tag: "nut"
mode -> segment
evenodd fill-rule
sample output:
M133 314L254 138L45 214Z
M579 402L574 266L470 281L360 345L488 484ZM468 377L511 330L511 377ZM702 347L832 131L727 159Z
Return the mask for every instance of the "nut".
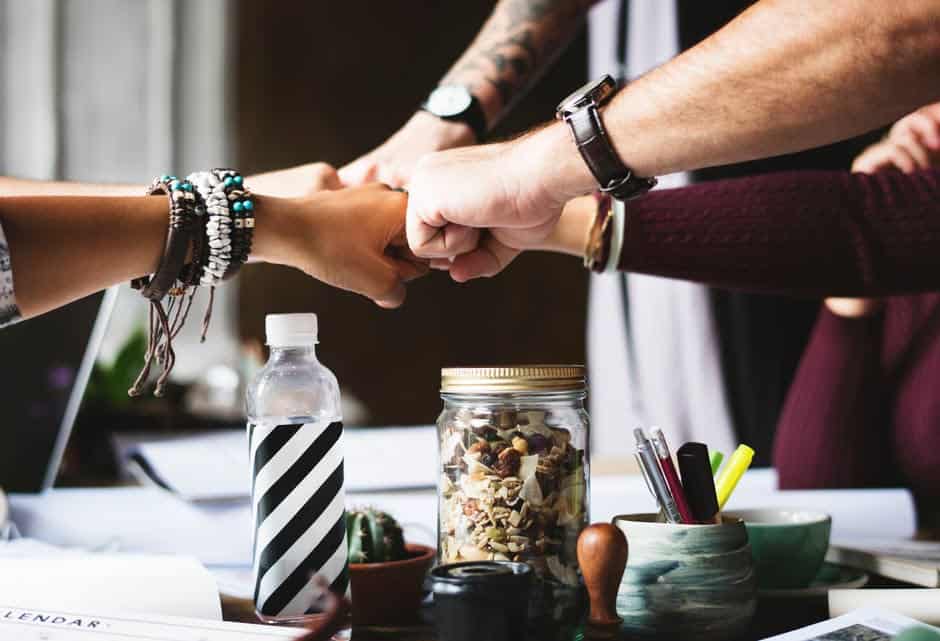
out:
M477 499L468 499L463 505L463 513L465 516L472 517L479 512L479 505Z

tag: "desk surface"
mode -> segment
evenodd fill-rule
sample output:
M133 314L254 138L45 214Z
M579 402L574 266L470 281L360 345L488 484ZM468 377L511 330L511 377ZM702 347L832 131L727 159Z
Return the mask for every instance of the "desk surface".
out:
M149 488L114 488L110 489L58 490L42 496L11 495L12 516L23 534L55 544L96 548L117 543L122 551L153 553L186 554L200 558L206 565L245 564L250 557L250 522L247 504L206 506L186 503L165 492ZM766 506L771 499L775 504L825 510L833 514L833 535L846 534L904 538L913 535L914 521L913 505L908 493L898 490L862 490L850 492L775 492L776 478L759 469L746 475L734 498L735 507ZM628 474L630 468L622 462L594 460L591 492L593 521L606 521L618 513L648 511L653 503L642 480ZM418 542L434 543L435 493L431 491L349 494L350 504L369 503L388 510L405 523L408 536ZM824 601L760 601L753 631L748 638L759 639L825 619L828 613ZM405 629L356 631L354 641L397 639L404 641L433 641L434 634L428 625ZM255 622L251 602L228 598L222 602L226 620ZM878 504L889 517L874 520L869 517L871 505Z
M817 623L828 619L828 603L826 597L814 597L806 599L759 599L757 610L748 635L739 641L755 641ZM358 629L354 630L352 641L437 641L432 625L419 624L411 627ZM222 602L223 615L226 620L251 623L257 622L251 601L223 597ZM903 584L874 575L866 588L905 587Z

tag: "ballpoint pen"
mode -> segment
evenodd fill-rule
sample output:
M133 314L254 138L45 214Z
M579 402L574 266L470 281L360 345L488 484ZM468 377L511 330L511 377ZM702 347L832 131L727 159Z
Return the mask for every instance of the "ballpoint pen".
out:
M672 459L665 436L660 428L653 428L651 432L651 440L668 487L674 500L683 523L694 523L694 517L689 506L685 493Z
M742 444L734 452L718 476L715 480L719 509L723 508L741 478L750 465L754 455L754 450L747 446Z
M677 452L677 457L683 484L692 513L698 523L706 524L720 522L720 518L714 480L710 466L707 447L704 443L691 442L683 445Z
M711 470L713 475L717 474L723 460L724 456L722 452L716 450L711 452L710 460Z
M641 428L636 428L634 432L637 446L637 458L656 499L659 503L668 521L672 523L682 523L683 521L675 502L670 492L653 450L653 446Z

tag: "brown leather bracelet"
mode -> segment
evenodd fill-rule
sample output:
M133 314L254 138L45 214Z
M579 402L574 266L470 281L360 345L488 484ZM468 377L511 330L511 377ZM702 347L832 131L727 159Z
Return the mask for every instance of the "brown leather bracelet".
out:
M195 207L197 198L190 182L179 180L171 176L164 176L155 180L147 191L148 195L166 194L169 204L169 222L164 251L157 269L153 275L134 279L131 283L132 288L139 290L144 297L152 301L158 301L163 299L181 276L189 249L194 242L194 237L200 232Z

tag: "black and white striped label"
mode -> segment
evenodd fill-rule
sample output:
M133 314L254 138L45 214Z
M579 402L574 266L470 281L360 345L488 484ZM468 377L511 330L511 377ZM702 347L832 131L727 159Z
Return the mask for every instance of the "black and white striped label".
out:
M348 575L342 440L342 422L315 423L280 425L248 424L252 489L254 599L257 612L267 617L290 618L316 613L317 592L310 582L315 573L328 581L335 593L346 594L348 586Z

